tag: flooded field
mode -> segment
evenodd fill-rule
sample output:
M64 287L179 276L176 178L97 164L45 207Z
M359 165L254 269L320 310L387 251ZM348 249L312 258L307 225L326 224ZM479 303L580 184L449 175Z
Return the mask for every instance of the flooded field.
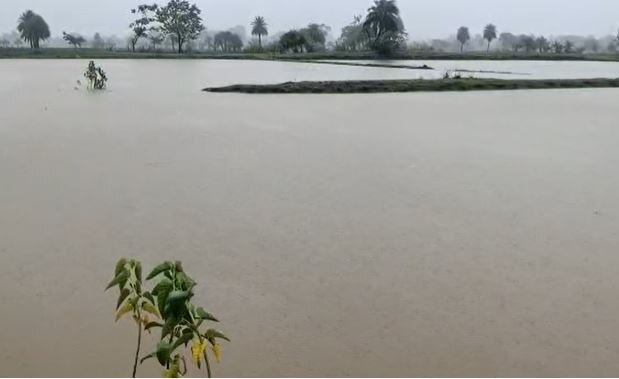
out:
M407 78L417 71L268 62L174 61L100 61L111 78L109 91L95 95L75 87L87 61L0 61L0 321L0 376L129 376L136 330L130 321L114 324L115 295L103 292L119 256L137 257L150 267L164 259L180 259L199 282L198 300L219 317L233 343L224 345L223 362L214 368L216 376L616 376L619 372L619 175L618 90L542 90L538 91L353 95L228 95L200 93L202 87L243 82L277 82L290 80ZM140 375L159 376L155 363L145 363Z
M412 71L415 78L434 79L442 78L446 72L465 71L461 73L465 77L471 75L480 78L527 79L580 79L603 78L619 78L619 62L571 61L507 61L496 60L478 61L456 60L430 60L422 61L399 60L395 61L359 61L359 63L375 63L399 65L421 66L425 64L435 69L433 70Z

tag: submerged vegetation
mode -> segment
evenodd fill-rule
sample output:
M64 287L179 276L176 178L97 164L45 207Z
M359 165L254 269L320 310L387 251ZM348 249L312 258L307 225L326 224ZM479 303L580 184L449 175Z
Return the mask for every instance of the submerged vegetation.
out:
M461 91L504 90L533 89L584 88L614 88L619 87L619 79L590 79L558 80L512 80L464 78L459 77L436 80L388 80L366 81L343 81L289 82L280 84L266 85L242 84L222 87L204 88L205 92L263 94L311 94L330 93L334 94L355 93L420 92Z
M95 65L94 61L90 61L90 62L84 76L86 78L88 85L88 89L95 90L102 90L106 88L108 79L106 74L102 68Z
M145 280L155 282L151 291L145 290L142 278L142 266L140 262L122 258L116 265L113 279L105 290L117 287L119 292L116 308L116 322L129 313L137 325L138 331L137 344L132 374L134 378L137 372L138 362L142 363L150 359L156 359L164 370L163 377L176 378L186 374L187 366L183 348L190 348L189 353L192 361L199 369L204 365L209 379L212 375L212 368L207 349L208 345L215 360L219 363L221 356L221 340L230 341L228 337L216 329L205 327L206 322L220 322L217 318L203 308L195 305L192 301L194 296L193 290L197 284L184 270L180 262L167 261L154 268ZM154 329L161 329L160 339L153 352L139 359L140 355L143 331L150 332Z

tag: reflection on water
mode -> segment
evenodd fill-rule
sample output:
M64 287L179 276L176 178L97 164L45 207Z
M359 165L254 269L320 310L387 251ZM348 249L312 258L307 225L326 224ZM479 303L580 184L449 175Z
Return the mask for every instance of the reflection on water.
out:
M179 258L199 281L196 301L217 312L233 342L224 347L222 364L215 367L216 376L614 376L619 370L618 294L619 152L617 89L464 93L261 96L201 93L201 87L236 82L275 82L298 79L348 79L416 75L410 71L262 62L171 61L99 61L110 77L110 90L96 95L73 89L88 61L0 61L0 315L0 376L128 376L135 337L132 323L114 324L115 297L102 291L119 256L134 256L149 267L165 259ZM144 364L141 375L160 376L155 364Z

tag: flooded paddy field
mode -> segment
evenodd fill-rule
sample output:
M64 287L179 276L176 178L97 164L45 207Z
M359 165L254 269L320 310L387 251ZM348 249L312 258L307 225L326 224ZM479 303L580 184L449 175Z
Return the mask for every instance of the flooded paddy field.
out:
M129 321L114 323L115 295L103 292L119 256L136 257L150 267L164 259L180 259L199 283L197 300L218 316L233 343L224 345L223 362L214 368L216 376L616 376L619 371L619 231L619 148L619 89L497 92L347 95L251 95L202 93L204 86L308 80L411 78L419 74L406 70L244 61L98 61L110 76L110 89L97 95L75 88L87 61L0 61L0 321L0 376L127 376L131 370L135 326ZM145 363L140 375L159 376L155 363Z

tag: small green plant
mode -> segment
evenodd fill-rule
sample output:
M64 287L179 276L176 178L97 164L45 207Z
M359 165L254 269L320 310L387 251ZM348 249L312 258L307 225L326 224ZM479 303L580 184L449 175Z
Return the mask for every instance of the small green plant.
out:
M117 264L114 278L107 288L119 287L120 295L117 304L118 309L116 319L118 320L124 315L132 312L138 326L138 339L133 371L133 377L135 377L141 342L142 329L149 331L156 328L161 329L161 337L154 351L141 359L140 363L155 357L164 369L164 378L176 378L185 374L187 370L184 352L178 348L188 348L190 344L191 359L200 369L204 363L208 377L212 377L212 370L207 349L208 345L217 362L221 359L220 340L230 341L228 337L218 330L205 327L206 322L220 322L217 318L203 308L195 306L192 302L194 295L193 290L197 283L186 274L180 262L167 261L155 267L145 280L155 282L152 291L142 291L141 265L138 261L122 259ZM143 315L143 311L157 318L151 321Z
M147 291L142 290L143 285L142 280L142 268L139 261L123 259L119 260L116 266L114 279L108 284L106 291L114 287L118 287L119 293L116 308L116 321L118 321L127 314L131 314L137 325L138 331L137 344L133 368L133 377L136 376L138 361L140 352L143 327L150 323L147 313L159 318L159 315L154 297Z
M88 88L92 90L102 90L106 88L108 78L106 74L101 67L97 67L94 62L95 61L90 61L87 69L84 75L88 82Z

